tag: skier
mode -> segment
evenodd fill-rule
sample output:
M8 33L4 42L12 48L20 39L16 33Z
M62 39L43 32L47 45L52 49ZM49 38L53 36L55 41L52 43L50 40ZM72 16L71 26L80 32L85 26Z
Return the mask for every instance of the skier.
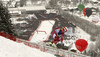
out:
M51 33L53 34L51 34L54 39L54 40L50 42L50 45L54 46L56 49L57 47L56 45L60 40L62 45L63 43L64 32L65 32L69 29L66 27L60 28L56 27L56 30Z

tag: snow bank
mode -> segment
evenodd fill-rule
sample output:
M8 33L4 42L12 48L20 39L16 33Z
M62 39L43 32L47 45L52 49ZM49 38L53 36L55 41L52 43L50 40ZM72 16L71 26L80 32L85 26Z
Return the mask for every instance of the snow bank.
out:
M54 57L56 56L43 52L42 52L38 50L27 46L22 43L17 43L5 38L1 36L0 37L0 57Z

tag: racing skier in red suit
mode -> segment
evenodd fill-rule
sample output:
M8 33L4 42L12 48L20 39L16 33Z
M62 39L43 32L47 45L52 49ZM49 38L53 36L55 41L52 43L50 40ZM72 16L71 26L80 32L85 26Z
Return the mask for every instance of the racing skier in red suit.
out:
M60 28L56 27L56 30L51 33L53 34L51 34L54 39L53 42L52 40L50 44L54 44L52 45L57 48L56 45L60 40L62 44L63 43L64 31L67 31L67 27Z

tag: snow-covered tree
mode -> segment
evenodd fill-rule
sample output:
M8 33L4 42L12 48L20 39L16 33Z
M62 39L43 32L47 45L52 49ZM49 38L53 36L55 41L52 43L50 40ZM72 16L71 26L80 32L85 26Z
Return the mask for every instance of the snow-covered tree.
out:
M97 55L96 48L95 44L91 43L89 45L89 51L85 53L88 55L92 57L96 57Z
M97 38L96 41L96 47L95 45L96 49L95 51L97 52L97 56L95 57L100 57L100 38Z
M10 19L11 15L9 13L8 9L6 7L5 8L1 2L0 3L0 31L2 31L2 32L10 34L15 35L13 28L13 24L12 24Z
M26 5L27 0L20 0L20 5L22 8L25 4Z
M50 6L54 8L57 4L57 0L52 0L49 2Z

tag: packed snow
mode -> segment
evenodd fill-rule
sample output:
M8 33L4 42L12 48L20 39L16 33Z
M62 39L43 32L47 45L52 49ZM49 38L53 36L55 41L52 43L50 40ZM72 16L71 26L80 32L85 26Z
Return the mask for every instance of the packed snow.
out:
M39 42L47 40L52 30L53 26L55 23L55 21L53 20L45 20L43 21L42 21L40 25L35 32L30 38L30 42Z
M0 37L0 57L56 57L53 55L48 53L42 52L41 51L34 48L29 47L25 45L22 43L18 43L5 38L1 36Z

